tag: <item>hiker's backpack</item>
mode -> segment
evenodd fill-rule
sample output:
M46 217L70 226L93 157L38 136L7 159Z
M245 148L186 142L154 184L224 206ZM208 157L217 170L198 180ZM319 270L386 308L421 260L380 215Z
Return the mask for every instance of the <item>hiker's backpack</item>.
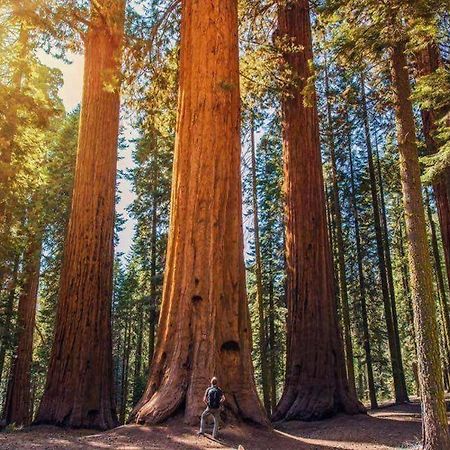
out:
M207 403L209 408L213 409L217 409L220 407L220 403L222 396L222 392L218 387L214 386L210 388L209 389L207 395Z

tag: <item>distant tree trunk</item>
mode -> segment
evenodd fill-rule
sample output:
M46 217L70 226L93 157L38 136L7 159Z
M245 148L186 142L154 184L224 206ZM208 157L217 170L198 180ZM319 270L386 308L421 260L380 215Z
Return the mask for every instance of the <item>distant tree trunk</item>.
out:
M133 412L133 417L138 423L156 424L183 410L186 422L198 424L199 415L204 408L202 399L211 377L216 375L226 396L225 415L266 425L267 418L257 395L251 359L251 331L245 288L245 268L243 258L243 245L240 164L240 100L239 89L237 0L222 2L202 2L187 0L182 2L179 98L169 236L160 319L158 326L157 344L146 391Z
M339 287L343 324L347 375L350 389L353 395L356 396L356 392L354 368L350 313L345 262L345 246L343 237L342 222L342 217L339 194L339 190L337 166L331 109L331 104L329 88L328 67L325 59L325 84L327 104L327 116L328 138L331 160L332 182L332 198L336 224L336 238L338 258Z
M427 192L426 200L428 220L430 226L431 236L432 252L434 257L436 278L438 287L440 304L443 321L442 325L443 331L443 345L446 370L446 379L448 380L450 373L450 315L445 287L444 276L442 269L441 261L437 237L436 226L433 219L428 193Z
M20 258L17 255L14 262L9 290L6 301L6 306L4 311L2 323L2 327L0 331L0 380L3 380L3 375L6 353L9 346L9 337L11 333L11 324L13 315L14 307L14 303L16 295L19 263Z
M71 211L65 245L54 339L45 389L37 416L36 422L83 428L107 429L115 426L117 422L112 385L111 303L112 295L113 263L113 238L120 95L119 87L124 20L124 1L97 0L91 9L90 26L85 39L85 60L83 94L74 185Z
M434 182L433 187L438 213L439 222L441 230L442 240L447 271L447 280L450 287L450 167L447 167L438 179ZM418 54L417 61L418 69L420 75L427 75L436 71L442 63L439 53L439 49L435 42L431 42ZM438 147L433 135L436 128L436 112L431 110L422 109L421 111L423 126L423 130L427 151L431 155L437 153Z
M386 269L386 262L385 257L379 205L374 164L370 130L365 91L365 83L364 76L361 72L361 81L362 111L368 160L371 192L375 233L376 237L377 251L384 309L388 338L389 347L394 385L395 399L397 403L401 403L409 401L407 393L406 384L402 368L401 355L401 349L397 346L397 342L394 323Z
M120 406L119 417L119 422L124 423L126 419L127 406L128 400L129 374L130 345L131 337L131 325L130 316L127 316L124 333L124 339L122 361L121 386Z
M396 301L394 281L390 247L391 249L387 220L387 216L384 192L384 188L378 145L377 137L375 134L375 146L378 178L380 197L380 214L382 230L382 237L386 266L386 272L388 284L389 295L391 304L393 328L394 328L394 336L398 354L398 363L405 390L406 392L406 382L404 376L404 370L402 357L400 336L398 324L398 319Z
M144 301L145 297L140 296L138 300L136 311L137 320L136 339L136 347L134 364L133 385L133 403L135 403L139 400L141 393L141 379L142 357L143 343Z
M40 268L40 262L42 239L37 236L31 239L29 248L25 255L24 268L24 281L21 294L19 298L17 326L17 349L12 364L11 376L9 380L3 417L7 424L14 424L18 426L30 424L32 419L31 384L31 370L33 350L33 339L35 324L36 310Z
M276 408L277 398L277 381L276 370L275 347L275 313L274 296L273 273L270 267L269 274L270 279L269 284L269 290L268 294L269 300L269 334L270 356L270 396L271 412Z
M280 41L301 46L301 50L282 50L284 62L298 78L296 85L289 88L289 94L282 97L282 116L285 181L284 187L285 195L288 323L287 328L287 353L285 385L282 397L273 416L273 420L314 420L328 417L340 411L353 414L365 411L349 388L346 372L343 345L339 330L334 289L331 251L327 233L324 186L319 141L318 115L315 98L312 99L312 106L305 105L302 91L310 74L308 63L312 58L312 43L308 0L280 2L278 8L278 30Z
M365 355L367 381L371 408L374 409L378 407L375 384L374 379L371 349L366 296L366 285L363 267L363 258L359 222L355 183L354 171L353 167L352 148L349 137L349 156L350 164L351 186L351 196L355 233L358 266L359 288L361 313L363 332L363 344Z
M255 133L254 126L254 120L252 116L251 121L251 163L252 185L253 228L254 235L255 255L256 287L256 297L258 309L259 341L259 346L261 365L261 375L262 381L263 401L267 414L271 413L270 391L267 348L266 336L265 332L266 328L264 313L262 273L262 268L260 244L259 231L259 218L257 188L256 165Z
M397 127L397 136L400 158L400 167L407 235L410 275L418 358L418 367L422 406L423 430L423 445L426 450L450 448L450 441L449 437L440 360L438 338L436 333L437 325L432 282L432 270L427 238L424 209L421 188L420 174L414 117L410 98L411 93L404 42L398 42L391 48L391 71Z
M158 149L155 144L154 155L155 162L153 170L152 202L151 223L150 269L149 316L149 335L148 358L148 363L149 369L153 358L155 343L155 332L157 320L157 302L156 285L157 263L157 239L158 217L158 196L157 189L159 173L158 172L157 151Z

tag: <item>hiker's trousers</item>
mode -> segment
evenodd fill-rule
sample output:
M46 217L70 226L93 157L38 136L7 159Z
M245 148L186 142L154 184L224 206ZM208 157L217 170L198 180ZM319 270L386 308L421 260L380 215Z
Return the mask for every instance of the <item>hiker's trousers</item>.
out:
M220 408L214 409L207 407L204 411L201 416L200 427L200 433L204 433L205 423L206 417L210 415L212 415L214 423L214 426L212 435L216 440L219 427L220 413Z

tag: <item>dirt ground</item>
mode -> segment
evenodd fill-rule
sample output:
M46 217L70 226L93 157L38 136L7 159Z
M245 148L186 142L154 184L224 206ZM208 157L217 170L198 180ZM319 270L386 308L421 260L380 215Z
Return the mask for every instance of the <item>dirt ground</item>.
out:
M274 430L265 430L248 427L227 426L220 431L220 443L215 442L207 437L197 436L195 428L183 424L177 420L173 420L162 426L147 427L135 425L127 425L105 432L100 433L87 430L68 430L46 426L31 427L21 430L0 432L0 450L21 449L118 449L124 450L161 449L165 450L236 449L240 443L246 450L317 450L344 449L349 450L416 449L420 448L421 425L420 420L420 406L416 403L404 405L384 407L364 415L350 417L343 415L319 422L289 422L278 424Z

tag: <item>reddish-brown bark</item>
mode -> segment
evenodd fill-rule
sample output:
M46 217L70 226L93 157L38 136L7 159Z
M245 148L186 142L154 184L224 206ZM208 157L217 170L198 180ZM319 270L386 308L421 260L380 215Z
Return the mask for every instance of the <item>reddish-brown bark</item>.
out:
M158 337L149 380L145 393L133 412L133 419L140 423L156 424L181 411L187 422L196 423L204 406L202 399L211 376L216 375L226 396L225 415L266 425L267 419L256 392L251 359L251 333L245 287L245 271L243 257L243 243L240 168L240 113L237 22L237 0L208 2L185 0L182 4L182 13L179 98L169 237Z
M7 393L3 417L7 424L12 423L18 426L23 425L29 425L31 421L32 408L31 399L31 369L33 349L33 337L35 325L36 308L39 279L41 244L42 242L40 238L35 238L30 244L30 246L25 256L24 279L21 293L19 297L17 327L17 349L13 360L11 374L8 385Z
M85 41L85 61L83 94L76 167L71 212L65 244L60 286L55 335L44 394L39 409L36 422L77 427L106 429L115 426L117 422L112 388L111 317L114 209L120 98L119 93L120 64L124 19L124 1L100 0L92 7L91 22Z
M312 58L312 46L308 0L280 2L278 17L278 34L282 43L290 42L301 48L288 51L283 49L284 64L288 64L298 78L297 85L290 88L289 95L282 97L284 163L285 171L287 291L288 313L287 362L284 392L273 416L274 420L287 419L315 420L330 416L340 411L354 414L365 410L351 392L347 380L343 347L338 325L334 288L331 252L327 234L324 186L319 141L318 117L315 98L310 99L311 106L305 105L302 91L310 74L308 63Z

